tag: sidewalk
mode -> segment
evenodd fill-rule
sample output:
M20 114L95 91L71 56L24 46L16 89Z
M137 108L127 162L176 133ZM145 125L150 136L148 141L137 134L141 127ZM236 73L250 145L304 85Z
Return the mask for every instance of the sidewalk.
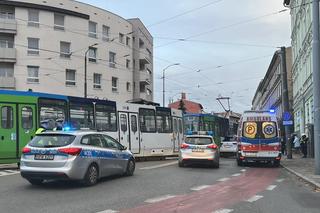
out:
M320 175L315 175L314 172L315 166L315 162L313 158L301 158L301 156L297 154L293 154L292 159L287 159L284 155L281 161L282 168L283 167L290 172L307 182L315 187L320 189Z
M3 170L4 170L18 169L18 167L16 163L12 164L0 164L0 171Z

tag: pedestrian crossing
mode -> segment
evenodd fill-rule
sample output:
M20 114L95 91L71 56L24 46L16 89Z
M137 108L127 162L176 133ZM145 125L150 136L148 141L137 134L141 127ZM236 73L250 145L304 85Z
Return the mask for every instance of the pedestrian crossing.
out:
M4 176L8 176L13 175L20 173L20 171L18 170L0 170L0 177Z

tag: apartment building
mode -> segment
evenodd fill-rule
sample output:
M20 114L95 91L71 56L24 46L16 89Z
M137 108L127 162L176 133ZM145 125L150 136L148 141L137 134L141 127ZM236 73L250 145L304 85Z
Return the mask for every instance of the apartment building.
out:
M14 1L1 0L0 5L0 89L21 90L31 90L39 92L53 93L83 97L85 93L85 76L87 77L87 96L118 101L124 101L141 98L153 102L153 38L141 21L137 18L127 20L111 12L83 3L71 0L24 0ZM85 56L87 56L87 65L85 65ZM85 66L87 69L87 75L85 75Z
M293 56L293 66L292 70L293 82L293 107L295 123L295 131L298 133L302 133L306 132L307 127L309 124L313 124L314 117L313 94L312 64L312 1L300 0L285 0L283 3L291 9L291 40Z

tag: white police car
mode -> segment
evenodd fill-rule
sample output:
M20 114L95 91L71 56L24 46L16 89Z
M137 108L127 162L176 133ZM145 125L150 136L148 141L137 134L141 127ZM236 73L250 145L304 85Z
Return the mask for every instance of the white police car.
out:
M74 132L46 132L39 134L26 146L22 150L20 170L21 176L28 180L31 184L39 185L45 180L63 180L67 179L74 180L80 180L86 185L90 186L96 184L99 178L112 175L123 175L132 176L135 169L135 160L133 154L125 147L109 136L103 133L87 131L78 131Z

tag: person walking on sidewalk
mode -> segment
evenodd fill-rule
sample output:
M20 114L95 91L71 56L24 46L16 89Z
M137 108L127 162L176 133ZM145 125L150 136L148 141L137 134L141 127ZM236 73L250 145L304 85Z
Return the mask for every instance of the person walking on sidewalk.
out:
M308 138L305 133L303 133L300 140L301 144L301 149L303 156L303 158L306 158L307 156L307 148Z
M295 152L298 153L300 152L300 144L301 146L300 141L296 134L294 134L293 144L294 146Z

